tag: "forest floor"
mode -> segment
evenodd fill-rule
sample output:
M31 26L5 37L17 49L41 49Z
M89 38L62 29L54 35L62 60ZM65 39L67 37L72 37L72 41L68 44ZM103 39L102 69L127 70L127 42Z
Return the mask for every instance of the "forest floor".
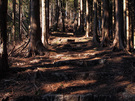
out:
M19 53L20 55L16 54L9 57L9 62L11 70L8 73L6 77L0 80L0 101L55 101L113 101L122 101L126 99L131 100L135 99L135 57L126 53L122 51L113 52L110 48L102 48L94 46L92 42L92 38L79 37L75 37L73 33L58 33L52 33L52 34L49 40L50 45L54 48L46 55L42 56L38 56L27 58L25 57L25 53L27 48ZM21 46L20 44L17 48Z

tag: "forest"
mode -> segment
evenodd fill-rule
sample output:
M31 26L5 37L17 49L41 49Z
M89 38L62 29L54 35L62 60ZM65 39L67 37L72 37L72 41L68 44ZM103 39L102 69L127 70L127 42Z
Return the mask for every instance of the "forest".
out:
M135 30L135 0L0 0L0 101L135 101Z

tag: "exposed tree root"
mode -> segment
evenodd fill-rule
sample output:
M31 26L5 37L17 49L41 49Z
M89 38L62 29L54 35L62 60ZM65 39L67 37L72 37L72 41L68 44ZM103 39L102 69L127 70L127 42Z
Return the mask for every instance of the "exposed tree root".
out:
M130 51L123 47L122 49L119 49L115 46L113 45L109 48L113 50L111 51L121 51L122 50L126 52L124 53L127 53L129 55L133 55Z
M42 42L38 42L37 41L36 46L34 50L30 49L29 50L27 57L31 57L37 55L48 55L48 50L43 46Z
M16 46L14 46L8 55L9 57L12 53L13 54L15 47Z
M21 52L29 45L30 39L29 39L25 46L23 48L20 52Z

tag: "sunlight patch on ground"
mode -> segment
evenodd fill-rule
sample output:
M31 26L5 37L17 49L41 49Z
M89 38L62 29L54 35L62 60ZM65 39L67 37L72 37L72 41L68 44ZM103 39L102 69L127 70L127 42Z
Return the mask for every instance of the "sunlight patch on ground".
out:
M89 90L91 89L87 90L80 90L73 92L69 93L73 95L79 94L82 95L87 93L91 93L95 91L93 90Z
M118 82L113 85L116 87L125 86L131 83L130 81L121 81L123 82Z
M129 84L126 88L126 92L127 92L131 94L135 94L135 84L133 83L131 84Z
M69 43L68 40L73 40L73 37L58 37L56 38L57 37L54 38L50 40L49 39L49 44L54 45L62 44L66 44ZM82 37L78 38L74 37L74 42L87 42L93 39L91 38L93 37L88 38ZM72 33L69 33L69 35L72 35Z
M85 86L89 84L93 84L96 83L96 80L73 80L75 81L71 81L65 82L66 81L55 83L51 83L47 84L47 83L43 85L42 90L43 90L47 93L50 92L54 92L58 90L59 89L65 89L71 87L71 88L74 87Z

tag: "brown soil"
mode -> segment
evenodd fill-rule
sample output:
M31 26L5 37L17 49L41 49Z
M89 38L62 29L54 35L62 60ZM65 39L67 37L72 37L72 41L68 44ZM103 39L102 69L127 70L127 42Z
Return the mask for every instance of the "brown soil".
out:
M49 44L53 46L52 51L49 52L49 55L41 56L37 56L28 58L24 58L26 50L22 50L24 51L19 55L15 55L19 53L15 53L9 57L10 70L4 78L0 80L0 100L5 99L13 100L13 101L25 96L32 97L39 97L46 94L69 94L74 95L79 94L77 95L89 94L106 95L110 95L120 97L122 97L124 92L126 92L134 94L134 90L135 62L134 63L135 57L130 55L129 55L122 51L114 52L108 48L101 48L97 47L92 44L92 38L78 37L74 37L72 33L62 33L64 34L61 38L61 33L52 33L52 36L50 37ZM28 101L28 99L25 100Z

